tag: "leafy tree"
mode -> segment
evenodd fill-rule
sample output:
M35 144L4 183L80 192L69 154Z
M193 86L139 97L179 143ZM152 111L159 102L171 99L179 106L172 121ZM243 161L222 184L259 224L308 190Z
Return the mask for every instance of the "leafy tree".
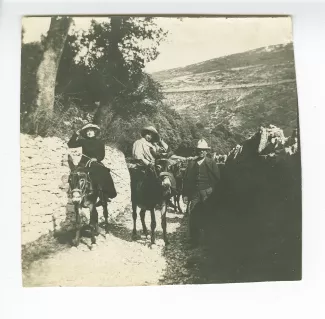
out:
M113 17L102 23L92 22L90 30L84 32L67 35L56 78L55 110L58 116L54 123L50 122L40 121L37 125L39 133L41 127L44 134L53 134L57 131L70 133L76 123L81 123L83 113L97 111L94 118L95 122L101 125L104 139L108 142L120 148L127 156L131 156L132 146L135 140L139 138L141 128L146 125L154 125L159 131L161 135L175 153L185 156L192 155L197 140L206 134L206 123L199 123L179 114L163 103L163 95L159 83L155 82L152 77L143 71L145 63L154 59L159 55L158 46L165 37L167 33L158 28L153 18ZM29 80L34 77L35 84L36 71L43 54L45 46L46 37L41 44L24 45L24 60L34 59L34 66L30 63L23 63L24 67L28 66L33 69L32 76L26 72L24 77L25 89L24 94L27 106L32 103L33 92L30 99L26 99ZM64 128L66 121L70 123L68 127ZM95 103L100 101L100 107ZM35 54L39 49L39 55ZM147 46L142 45L146 42Z
M96 95L102 106L97 117L102 123L98 124L108 124L105 120L105 108L110 108L115 114L124 118L129 118L136 115L141 114L151 115L155 113L160 105L162 97L159 85L147 74L143 71L146 62L154 60L159 55L158 48L159 44L163 41L167 33L157 26L154 18L148 17L144 18L123 16L108 18L106 23L99 23L93 20L91 26L90 30L80 35L78 42L79 52L86 47L87 53L82 56L79 56L80 60L79 64L86 66L95 86L98 90ZM147 47L143 46L146 41Z

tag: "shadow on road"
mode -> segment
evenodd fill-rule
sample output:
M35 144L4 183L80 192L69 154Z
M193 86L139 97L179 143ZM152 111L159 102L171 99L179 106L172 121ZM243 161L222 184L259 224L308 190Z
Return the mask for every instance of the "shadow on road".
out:
M137 219L137 235L135 239L132 236L132 226L133 224L131 212L126 211L118 217L114 223L109 223L109 233L115 237L128 242L136 242L143 245L150 246L150 232L151 234L150 226L151 220L149 211L146 212L146 216L145 220L148 231L148 236L146 239L143 233L142 226L139 213ZM161 229L160 212L156 210L156 217L157 227L155 231L156 240L163 240L163 233ZM170 225L179 223L182 218L176 214L171 214L172 217L167 217L167 227L168 237L170 237L169 229L168 228ZM99 223L100 227L104 229L104 223Z
M250 211L242 211L240 207L217 207L210 213L208 226L201 239L200 245L196 248L192 248L186 243L187 237L187 227L188 217L179 220L180 224L176 231L168 236L171 244L163 250L167 263L167 268L160 284L206 284L274 281L289 281L300 280L301 275L301 222L297 218L293 221L292 216L297 214L299 207L294 208L295 212L288 212L289 208L285 202L278 201L276 206L257 205L259 208L263 207L263 211L254 210ZM275 212L285 215L282 220L277 220ZM264 217L272 216L268 219Z
M299 280L301 276L301 220L293 217L299 212L299 202L296 207L292 207L284 201L277 200L273 206L265 206L263 197L258 197L258 202L250 203L252 209L243 211L241 206L214 207L211 211L208 224L199 246L195 248L189 246L187 242L188 236L187 231L188 215L182 215L174 214L171 210L167 217L167 226L169 244L158 249L166 261L166 268L159 284L163 285L186 284L203 284L226 283ZM26 270L32 262L38 259L45 258L59 251L70 249L70 244L74 235L74 231L63 231L43 236L37 241L23 247L22 254L23 269ZM117 218L115 222L109 224L109 233L113 236L127 242L132 242L132 217L127 210ZM135 242L141 245L150 246L150 235L146 239L142 234L141 222L138 217L138 237ZM89 247L90 236L89 228L84 227L82 231L83 244ZM155 235L159 246L163 245L161 229L157 229ZM150 213L145 220L150 229ZM157 223L161 221L157 211ZM103 228L100 236L105 232Z

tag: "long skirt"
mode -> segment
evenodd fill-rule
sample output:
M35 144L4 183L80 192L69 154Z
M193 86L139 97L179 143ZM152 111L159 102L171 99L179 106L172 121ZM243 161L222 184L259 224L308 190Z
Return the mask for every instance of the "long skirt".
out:
M103 165L103 164L94 162L89 168L89 175L91 180L93 184L100 187L104 194L107 198L114 198L118 195L117 194L114 183L110 171L111 170Z

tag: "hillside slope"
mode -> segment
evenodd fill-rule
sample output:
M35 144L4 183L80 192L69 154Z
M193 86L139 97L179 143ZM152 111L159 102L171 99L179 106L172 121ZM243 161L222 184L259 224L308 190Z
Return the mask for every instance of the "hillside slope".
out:
M232 147L234 143L250 136L261 125L273 124L283 128L286 135L291 134L292 130L297 127L297 95L293 47L293 43L286 43L257 49L210 60L180 68L157 72L151 75L162 85L165 97L165 102L180 113L194 118L205 126L207 130L207 138L212 135L212 142L214 137L224 133L230 134L234 138L227 148Z

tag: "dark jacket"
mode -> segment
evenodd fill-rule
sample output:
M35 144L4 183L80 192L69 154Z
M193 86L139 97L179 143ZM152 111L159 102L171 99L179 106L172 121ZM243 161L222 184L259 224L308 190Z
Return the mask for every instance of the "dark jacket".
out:
M88 168L90 177L94 185L99 185L103 191L104 195L109 198L116 198L117 194L114 183L110 173L110 169L104 166L101 162L105 156L105 146L104 142L98 139L94 138L87 138L79 137L75 132L68 143L68 148L75 148L82 147L82 154L87 156L82 156L80 161L78 165L84 167L90 158L96 158L98 163L92 163L90 167Z
M188 165L184 175L183 190L182 195L190 197L193 196L196 191L196 176L197 172L196 167L196 160L192 160L194 161L190 161ZM209 183L214 190L218 185L220 181L220 172L218 167L214 160L213 160L209 158L205 158L205 160L202 164L202 165L206 165L208 174Z
M68 143L67 143L69 148L75 148L82 147L82 154L87 156L88 157L82 156L79 165L85 165L89 160L89 158L96 158L98 162L100 162L104 159L105 155L105 144L101 140L94 138L84 138L74 133Z

